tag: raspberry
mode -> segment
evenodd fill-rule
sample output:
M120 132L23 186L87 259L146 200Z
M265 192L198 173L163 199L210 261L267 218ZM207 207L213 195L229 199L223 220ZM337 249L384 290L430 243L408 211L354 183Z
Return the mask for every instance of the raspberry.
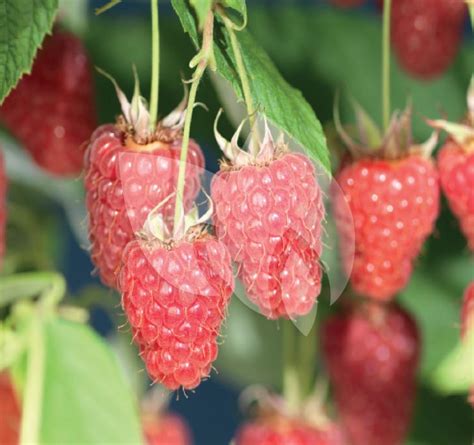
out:
M96 118L91 67L87 53L80 40L70 33L56 30L51 36L47 36L42 47L38 52L30 75L25 76L7 98L0 109L0 117L8 128L21 142L30 153L39 166L56 175L73 175L81 172L83 165L83 147L96 125Z
M110 287L116 287L116 278L125 246L134 238L134 233L141 230L149 213L173 193L176 188L182 139L180 131L160 124L155 141L145 144L136 144L119 125L109 125L100 126L92 136L86 155L86 173L85 182L87 207L89 214L89 235L92 246L92 260L99 270L102 281ZM204 159L201 149L194 141L190 141L186 171L186 184L184 192L184 205L187 210L200 190L200 177L203 171ZM159 210L167 217L174 213L175 199L171 199Z
M366 305L351 308L343 314L335 316L327 321L323 328L322 341L325 359L342 422L353 445L398 445L403 443L410 422L415 394L415 378L419 355L420 343L415 321L401 308L391 305L380 305L376 302L371 302Z
M319 261L321 254L321 223L324 217L322 194L316 179L315 168L305 155L288 152L286 146L271 142L267 142L262 144L261 153L255 157L241 151L239 162L224 163L220 171L213 179L211 186L211 195L215 205L213 220L219 237L228 247L232 257L239 267L239 276L251 301L259 306L261 312L269 318L292 317L307 314L312 308L321 288L322 273Z
M463 0L398 0L393 2L391 19L392 23L392 44L399 61L403 68L409 73L417 77L428 79L442 74L450 65L454 59L461 44L462 26L466 10Z
M412 272L412 263L418 255L425 240L432 231L439 209L439 196L438 175L432 162L419 155L414 154L398 160L389 160L373 158L364 158L351 162L342 168L336 179L344 194L333 194L333 205L337 228L342 240L342 246L349 245L355 234L355 251L342 248L343 262L348 275L352 267L351 282L355 291L363 295L380 300L391 300L408 282ZM346 202L349 206L352 215L346 213Z
M345 8L350 8L360 6L365 3L365 0L330 0L332 4L338 7Z
M439 153L438 158L438 167L442 189L454 214L456 215L460 222L461 228L468 241L469 248L474 252L474 144L468 145L460 145L453 139L449 139Z
M152 417L146 416L142 418L143 429L147 445L192 445L191 436L188 427L182 418L176 415L168 414L157 417Z
M5 372L0 373L0 444L7 445L19 444L19 435L21 414L20 409L20 405L9 377Z
M6 214L6 177L3 158L2 152L0 150L0 270L5 250L5 236Z
M176 242L164 243L158 239L148 240L143 239L132 241L127 247L124 253L124 264L120 276L120 287L122 294L122 305L131 325L149 374L153 380L161 383L173 391L181 386L185 389L192 389L198 386L202 379L209 376L212 363L217 358L217 339L233 288L233 280L230 256L225 246L212 236L204 232L196 236L188 237Z
M275 418L257 420L243 425L237 433L236 445L320 445L342 445L345 443L341 432L337 426L332 424L325 425L324 429L318 429L310 425L300 421L279 416Z

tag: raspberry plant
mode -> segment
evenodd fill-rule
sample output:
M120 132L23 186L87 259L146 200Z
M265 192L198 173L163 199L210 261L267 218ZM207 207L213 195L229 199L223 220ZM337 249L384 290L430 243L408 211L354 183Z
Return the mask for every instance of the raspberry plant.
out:
M88 13L85 1L36 0L0 0L0 125L0 406L0 443L106 443L276 445L448 444L468 442L473 388L472 269L472 91L466 108L464 97L474 63L472 49L461 41L466 5L460 0L384 1L383 16L368 17L348 11L367 1L328 1L325 7L248 8L244 0L172 0L173 16L156 0L150 0L142 17L120 14L128 8L144 8L128 0L97 1L96 15ZM218 424L201 428L195 416L180 417L190 402L208 400L208 388L219 380L238 388L245 421L218 439ZM351 125L350 108L332 97L342 84L353 101L357 123ZM176 108L184 83L185 97ZM96 321L105 317L110 327Z

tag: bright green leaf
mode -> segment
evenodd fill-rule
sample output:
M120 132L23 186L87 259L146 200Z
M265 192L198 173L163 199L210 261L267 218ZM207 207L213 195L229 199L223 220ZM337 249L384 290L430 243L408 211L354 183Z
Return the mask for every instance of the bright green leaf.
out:
M18 81L22 75L30 72L34 56L44 38L46 33L50 32L58 6L58 0L0 0L0 104Z
M90 327L54 318L45 325L46 360L43 411L41 425L41 443L82 443L93 444L116 443L130 443L137 444L142 442L141 432L134 398L116 359L103 341Z
M275 125L284 131L293 139L304 148L308 155L321 164L326 171L330 171L330 161L325 137L321 125L312 109L303 97L301 93L286 82L268 56L248 32L244 31L237 32L237 36L250 83L250 89L256 109L265 115ZM239 98L243 100L243 95L236 69L234 55L231 48L229 36L226 29L222 28L215 33L221 33L222 37L215 46L215 53L218 73L230 82ZM172 4L180 19L185 31L189 33L196 46L199 44L195 26L192 17L183 0L173 0Z
M471 330L470 335L462 341L458 342L456 346L450 353L441 363L434 373L433 378L433 384L437 390L445 394L462 393L467 393L470 387L474 385L474 330Z

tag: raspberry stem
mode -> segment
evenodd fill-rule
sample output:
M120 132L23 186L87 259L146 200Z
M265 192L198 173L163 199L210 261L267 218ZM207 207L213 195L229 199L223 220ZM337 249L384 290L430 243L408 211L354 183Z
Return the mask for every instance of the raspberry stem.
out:
M28 358L26 374L26 383L23 394L24 394L22 405L22 417L20 433L20 444L35 444L40 442L39 435L42 413L43 388L45 361L44 339L41 314L35 312L32 315L29 330L29 339ZM39 306L38 310L42 309Z
M307 336L301 335L298 338L299 367L300 371L301 392L303 396L307 396L311 392L314 381L314 377L317 351L317 334L313 326Z
M391 107L390 102L390 24L391 4L391 0L384 0L383 19L382 53L382 108L384 129L387 130L389 125L390 117L390 111Z
M214 16L212 11L209 11L205 24L203 32L203 36L202 47L198 54L191 61L191 66L196 66L192 79L191 84L185 118L179 167L177 184L176 199L173 230L175 237L177 228L181 226L179 223L182 215L184 187L185 183L186 163L189 145L192 117L198 88L203 75L207 67L213 60L213 42Z
M235 33L235 26L231 20L221 11L221 16L230 38L233 53L235 58L237 71L239 76L250 125L250 130L252 134L253 143L251 148L258 152L259 142L258 130L255 124L256 122L256 114L251 93L249 80L243 59L238 40ZM255 155L257 153L251 153Z
M295 415L298 411L300 403L300 385L298 368L296 360L296 330L291 320L282 320L283 348L283 357L284 361L283 366L283 395L287 404L289 412Z
M150 130L153 132L156 126L158 113L159 89L160 58L159 22L159 15L158 0L151 0L152 31L152 74L151 83L150 106Z

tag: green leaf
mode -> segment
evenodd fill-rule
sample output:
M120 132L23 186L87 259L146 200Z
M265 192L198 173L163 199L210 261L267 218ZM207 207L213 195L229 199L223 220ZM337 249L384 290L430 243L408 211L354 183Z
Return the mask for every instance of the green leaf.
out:
M460 341L434 372L432 382L436 389L440 392L444 394L467 393L470 387L474 385L474 330L470 330L470 335L461 342Z
M247 9L245 0L223 0L221 3L226 7L230 8L234 10L241 15L242 20L242 24L245 24L247 20Z
M20 299L26 299L34 297L44 293L54 291L57 289L60 294L64 289L64 280L61 275L54 272L33 272L29 273L17 274L5 277L0 277L0 307ZM62 297L62 294L57 297Z
M443 282L435 280L436 274L434 270L428 275L424 269L417 269L413 275L409 287L400 295L400 300L414 316L420 328L423 346L420 372L423 378L430 378L437 366L459 341L460 334L459 329L459 304L448 295L443 287ZM458 295L463 295L461 290Z
M320 163L326 171L330 171L330 160L325 138L321 125L312 109L303 97L301 93L286 82L266 53L258 44L248 32L244 30L236 33L245 66L249 77L251 93L256 109L262 113L275 125L284 131L301 146L312 159ZM218 73L230 82L239 98L243 100L243 94L237 73L234 55L231 48L229 35L224 28L219 28L215 33L220 37L216 39L215 52ZM189 33L196 46L199 44L193 19L183 0L173 0L172 3L185 31Z
M22 75L30 72L34 56L45 36L51 30L58 6L58 0L0 0L0 104L18 81Z
M212 6L212 0L190 0L191 5L192 5L196 12L197 18L198 18L199 28L202 29L204 25L207 16Z
M227 319L222 331L223 343L219 349L219 355L215 366L218 370L220 378L228 380L242 387L253 384L264 384L278 387L281 382L281 368L282 364L281 345L281 333L276 322L270 321L260 314L252 310L234 297L232 301Z
M44 383L44 395L40 435L42 443L82 443L93 444L116 443L142 443L141 432L135 402L130 389L114 356L100 337L88 326L57 319L48 321L45 327L46 361Z
M404 445L467 445L472 443L472 410L467 402L466 397L443 397L422 386L417 391L416 409L415 410L412 428L409 438Z

